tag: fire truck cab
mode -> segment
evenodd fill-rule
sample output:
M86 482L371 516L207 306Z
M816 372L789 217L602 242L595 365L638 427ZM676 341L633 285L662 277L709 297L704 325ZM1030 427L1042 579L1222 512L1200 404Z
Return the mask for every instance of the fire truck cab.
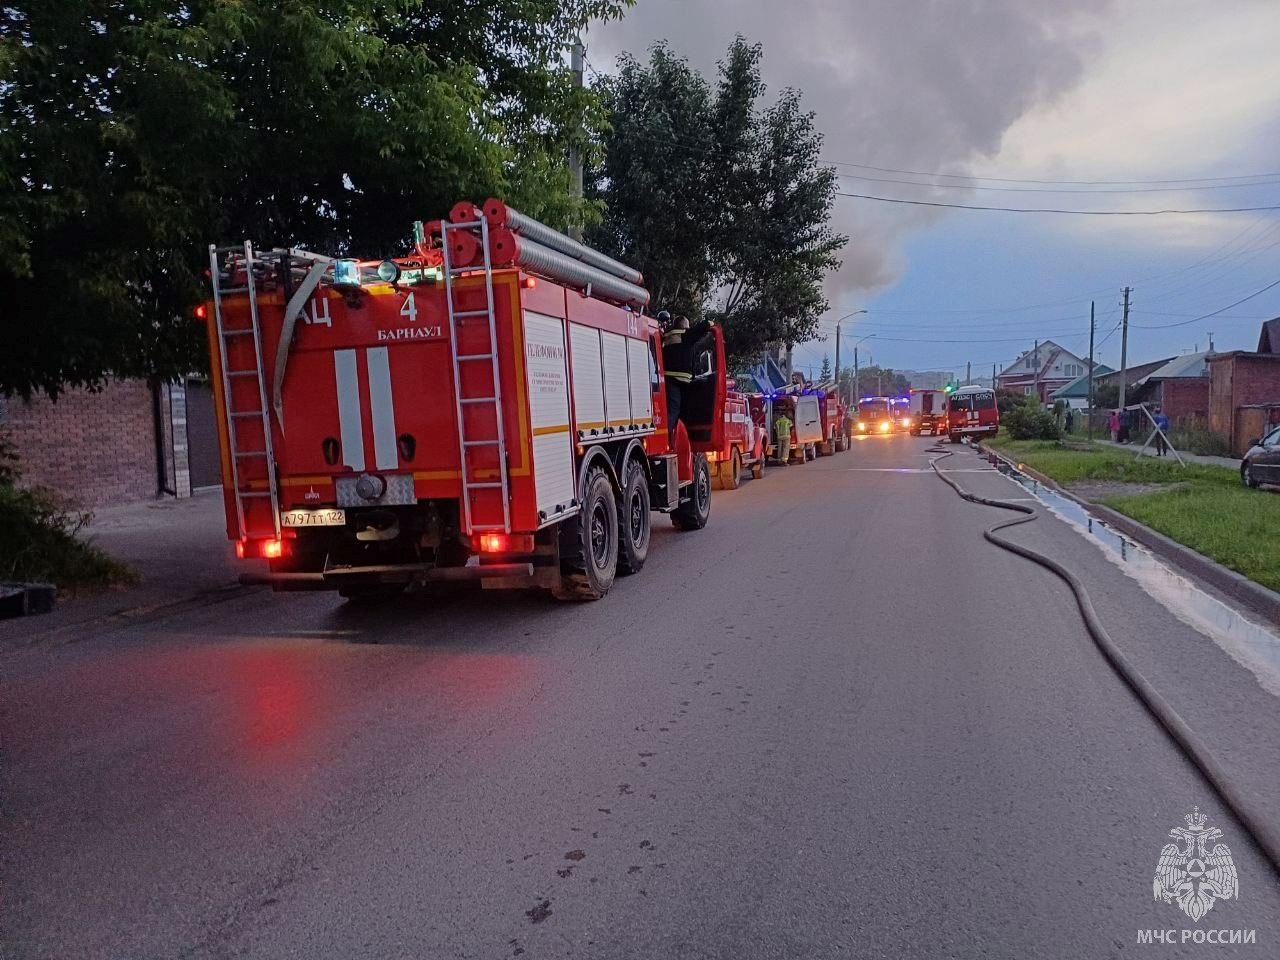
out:
M681 423L667 424L659 325L640 311L649 300L638 273L493 200L482 208L459 203L448 221L416 226L418 242L408 256L382 261L332 259L293 249L260 253L250 245L210 248L213 299L204 306L219 421L227 531L241 557L267 559L270 571L241 577L280 590L336 590L348 598L374 598L398 592L413 582L477 580L486 588L543 587L562 599L595 599L606 595L616 575L639 572L649 551L651 511L667 512L680 530L699 530L709 519L711 475L707 454L724 446L725 364L721 332L714 328L685 394Z
M864 397L859 400L856 412L850 421L850 433L861 435L883 435L890 434L894 428L892 401L889 397Z

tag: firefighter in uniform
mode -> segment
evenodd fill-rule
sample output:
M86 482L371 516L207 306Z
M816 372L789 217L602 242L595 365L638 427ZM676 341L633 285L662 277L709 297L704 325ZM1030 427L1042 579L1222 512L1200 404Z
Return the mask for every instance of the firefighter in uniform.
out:
M658 313L658 320L666 326L663 335L663 359L669 435L674 439L676 425L685 407L685 390L693 382L695 362L699 354L705 350L705 343L710 332L710 321L703 320L691 326L687 317L679 316L672 321L669 313L665 310Z

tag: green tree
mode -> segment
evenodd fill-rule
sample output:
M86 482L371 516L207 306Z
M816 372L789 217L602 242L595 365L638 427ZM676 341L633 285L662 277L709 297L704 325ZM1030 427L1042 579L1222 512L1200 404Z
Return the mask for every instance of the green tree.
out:
M841 372L841 382L848 396L870 396L874 395L895 396L908 392L911 386L910 381L902 373L875 365L865 365L860 367L856 379L852 367L844 367Z
M737 358L753 357L772 343L796 344L814 338L819 320L828 307L822 288L826 275L840 266L839 253L848 239L832 231L828 225L838 183L834 171L820 161L821 136L816 131L814 113L803 111L799 92L788 88L760 118L754 148L746 165L748 185L739 201L729 208L732 215L723 239L723 296L720 316L724 324L728 351Z
M762 110L761 47L737 37L719 64L715 89L663 42L651 47L646 64L624 54L616 75L597 84L610 122L600 141L600 161L589 177L589 196L604 204L603 222L588 235L593 244L641 268L656 305L692 314L705 312L723 324L731 360L755 359L766 346L810 340L827 305L820 286L826 273L838 266L837 253L846 240L828 229L836 177L819 162L820 138L796 91L785 90L774 105Z
M581 213L569 199L565 158L601 121L593 93L573 89L562 51L591 18L616 16L630 0L488 0L484 3L394 0L17 0L0 8L0 309L0 392L24 394L99 383L106 374L172 376L202 363L201 332L186 316L203 294L207 243L249 237L265 243L375 256L401 249L412 219L439 216L458 198L502 195L527 212L562 225Z
M824 354L819 377L820 381L826 381L832 379L832 367L829 355Z
M642 271L655 305L689 314L699 315L712 282L719 193L707 190L716 137L710 89L704 78L662 43L652 46L647 64L625 54L619 58L617 74L599 79L595 87L609 120L600 137L599 161L587 174L586 194L604 205L603 221L588 232L588 243Z

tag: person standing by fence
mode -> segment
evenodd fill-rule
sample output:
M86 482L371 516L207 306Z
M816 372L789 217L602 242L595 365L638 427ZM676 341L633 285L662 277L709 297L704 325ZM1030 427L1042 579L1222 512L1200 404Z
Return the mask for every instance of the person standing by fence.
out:
M1119 414L1117 410L1112 410L1108 422L1112 442L1118 442L1119 438L1120 424Z
M1169 450L1166 434L1170 426L1169 419L1160 406L1156 406L1152 418L1157 429L1156 440L1157 455L1163 457Z

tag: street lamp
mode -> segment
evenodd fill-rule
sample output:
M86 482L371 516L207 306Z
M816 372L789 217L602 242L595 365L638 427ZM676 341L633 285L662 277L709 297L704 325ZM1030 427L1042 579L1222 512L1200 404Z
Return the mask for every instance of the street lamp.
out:
M864 309L860 309L839 318L836 322L835 370L834 371L837 397L841 395L840 376L840 346L841 324L846 319L862 314L867 314L868 310Z
M850 402L856 402L860 396L858 345L864 341L875 337L876 333L872 333L859 338L854 345L854 361L855 385L854 396Z

